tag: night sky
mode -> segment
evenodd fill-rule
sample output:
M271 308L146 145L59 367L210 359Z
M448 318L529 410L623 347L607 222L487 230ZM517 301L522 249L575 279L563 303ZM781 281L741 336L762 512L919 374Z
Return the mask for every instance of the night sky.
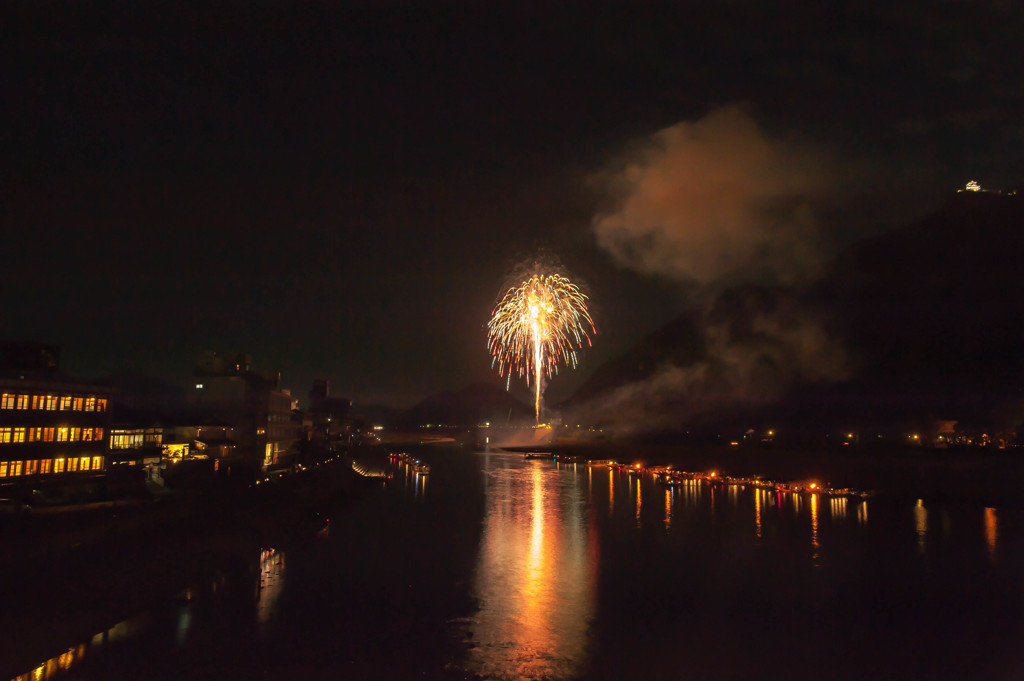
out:
M1020 52L1024 13L1017 2L848 3L336 3L252 2L196 3L7 2L0 25L3 265L0 337L58 344L66 371L88 378L126 370L184 379L203 349L249 352L258 368L282 372L283 385L304 397L314 376L330 378L334 394L404 407L433 392L497 378L490 370L485 324L509 271L541 250L555 254L591 296L598 334L578 373L556 378L550 394L566 396L594 369L710 291L737 281L788 281L805 277L846 243L922 216L971 178L993 189L1022 183L1024 63Z

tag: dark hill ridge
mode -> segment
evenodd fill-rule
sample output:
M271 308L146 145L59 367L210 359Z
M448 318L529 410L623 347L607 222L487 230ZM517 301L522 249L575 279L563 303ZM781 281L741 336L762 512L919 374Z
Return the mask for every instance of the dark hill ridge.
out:
M498 386L488 383L476 383L456 391L447 391L436 394L405 410L398 410L370 407L357 410L363 417L376 422L386 423L388 427L417 428L426 424L435 424L462 427L471 427L487 421L503 424L510 420L516 422L534 418L531 407L521 402Z
M1024 364L1024 201L1017 195L963 192L952 198L942 209L921 222L854 245L838 259L823 287L841 313L843 335L860 354L863 376L881 384L941 391L947 386L1003 391L1019 382Z
M690 309L601 368L562 408L575 410L604 400L623 410L629 405L608 399L613 393L650 396L652 391L623 389L658 382L660 367L680 368L679 395L662 395L655 406L669 412L651 416L659 429L673 421L679 428L700 421L773 421L846 427L853 422L876 425L928 418L958 419L1004 427L1024 420L1022 382L1024 371L1024 200L1020 195L962 192L951 198L941 209L924 220L851 245L834 260L821 280L803 289L746 285L725 291L706 309ZM658 390L665 393L665 380L660 380Z
M700 331L698 311L688 310L641 340L624 354L601 365L577 391L567 404L574 404L591 399L622 385L648 379L663 365L670 363L680 366L689 366L700 360L705 354L704 341Z

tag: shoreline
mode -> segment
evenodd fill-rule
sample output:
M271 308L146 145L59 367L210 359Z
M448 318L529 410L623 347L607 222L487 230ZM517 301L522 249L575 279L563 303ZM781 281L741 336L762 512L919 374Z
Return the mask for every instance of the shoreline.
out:
M575 457L578 461L612 459L628 464L671 465L684 470L713 471L736 477L760 477L781 481L817 479L832 486L869 490L878 495L895 498L957 501L987 505L1024 506L1024 450L939 450L890 445L828 446L810 447L775 444L769 446L749 445L734 447L725 445L651 444L621 441L597 443L560 443L538 446L491 447L512 453L551 452L558 458Z
M18 589L5 600L0 627L13 634L0 641L0 678L16 678L66 650L60 646L89 641L94 635L221 572L247 565L246 556L258 556L259 549L283 544L305 533L314 533L321 509L340 519L330 527L343 531L344 510L376 485L353 474L349 456L302 472L274 484L234 491L212 491L157 501L116 514L116 506L78 511L89 518L73 518L71 510L63 520L66 528L51 535L42 534L47 528L25 528L3 535L0 570Z

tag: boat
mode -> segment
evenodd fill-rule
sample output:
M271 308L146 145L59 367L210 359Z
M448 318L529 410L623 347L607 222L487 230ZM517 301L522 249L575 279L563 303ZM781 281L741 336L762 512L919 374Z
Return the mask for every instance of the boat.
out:
M552 452L527 452L524 456L525 459L554 459L556 455Z

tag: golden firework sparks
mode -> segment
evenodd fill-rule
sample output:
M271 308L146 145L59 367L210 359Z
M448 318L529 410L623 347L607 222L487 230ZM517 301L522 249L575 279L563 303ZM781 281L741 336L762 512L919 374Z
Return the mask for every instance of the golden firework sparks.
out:
M577 363L577 350L592 344L590 334L596 334L596 329L587 309L587 297L568 279L557 274L533 274L518 287L510 288L495 308L488 324L488 347L492 357L492 366L497 366L500 376L516 374L534 385L536 418L539 424L541 394L543 379L556 374L561 363L576 369Z

